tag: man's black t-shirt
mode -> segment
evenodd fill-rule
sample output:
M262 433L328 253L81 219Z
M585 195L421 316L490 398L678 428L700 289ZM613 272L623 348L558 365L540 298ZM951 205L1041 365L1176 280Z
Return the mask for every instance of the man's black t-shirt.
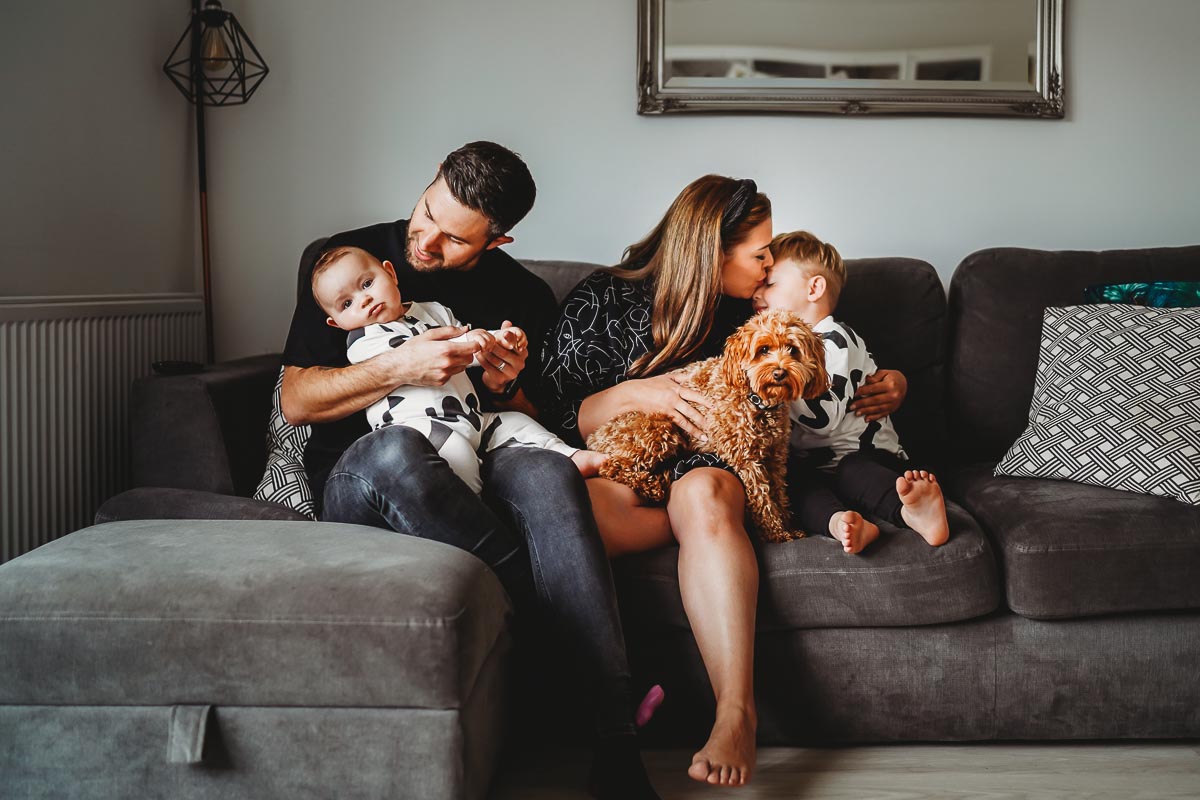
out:
M339 246L357 246L394 265L403 301L437 301L448 307L458 319L476 328L497 329L506 319L525 330L530 346L529 358L521 375L521 384L536 403L537 392L534 384L540 373L540 349L545 332L558 313L554 296L547 284L499 249L486 250L471 270L416 271L406 260L407 219L337 234L327 240L324 250ZM317 366L346 367L346 332L326 325L326 313L319 308L309 289L315 260L301 265L298 299L283 355L283 364L303 368ZM312 424L312 433L305 451L305 466L315 498L320 507L325 480L339 457L352 442L369 431L365 412L358 412L338 422Z

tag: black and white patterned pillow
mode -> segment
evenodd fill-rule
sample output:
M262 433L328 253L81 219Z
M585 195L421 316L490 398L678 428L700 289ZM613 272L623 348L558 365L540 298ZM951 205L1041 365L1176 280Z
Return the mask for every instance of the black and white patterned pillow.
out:
M1117 489L1169 497L1200 506L1200 308L1157 309L1126 305L1084 305L1045 309L1036 379L1028 426L995 469L995 475L1065 479Z
M303 453L311 432L310 426L291 426L282 415L280 398L283 373L282 368L273 393L271 414L267 434L267 457L264 475L253 495L254 499L276 503L297 511L315 520L316 516L315 504L303 462Z

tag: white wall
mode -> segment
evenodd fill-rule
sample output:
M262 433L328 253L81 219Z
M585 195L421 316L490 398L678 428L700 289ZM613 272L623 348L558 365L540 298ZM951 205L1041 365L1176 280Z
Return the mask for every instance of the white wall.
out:
M188 3L159 0L39 0L35 2L5 2L0 27L0 71L4 92L0 124L0 297L187 292L196 291L196 223L194 135L189 105L160 70L188 19Z
M775 202L777 231L804 226L835 242L847 257L898 255L926 258L946 278L971 250L997 245L1084 249L1200 243L1200 49L1200 3L1195 0L1072 0L1066 8L1067 120L968 118L858 118L791 116L638 117L635 113L635 4L630 0L342 0L227 0L262 52L272 71L249 106L214 110L210 122L210 205L219 357L226 358L281 349L292 310L297 255L318 235L407 215L442 155L467 140L490 137L523 153L539 183L539 202L508 248L517 256L612 261L656 221L683 184L706 172L755 177ZM113 0L101 4L56 0L7 8L0 50L8 92L3 129L2 294L174 290L192 281L198 246L190 188L194 157L187 106L158 70L187 17L184 0ZM72 261L86 264L71 292L53 284L51 272ZM102 89L118 77L133 79L134 89ZM95 29L108 36L106 49L88 44Z

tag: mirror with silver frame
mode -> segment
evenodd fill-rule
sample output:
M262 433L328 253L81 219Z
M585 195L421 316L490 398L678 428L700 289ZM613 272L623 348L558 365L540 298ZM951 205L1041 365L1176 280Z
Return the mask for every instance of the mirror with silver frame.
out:
M1064 0L639 0L638 114L686 112L805 112L850 114L911 113L1016 115L1055 119L1063 118L1062 23Z

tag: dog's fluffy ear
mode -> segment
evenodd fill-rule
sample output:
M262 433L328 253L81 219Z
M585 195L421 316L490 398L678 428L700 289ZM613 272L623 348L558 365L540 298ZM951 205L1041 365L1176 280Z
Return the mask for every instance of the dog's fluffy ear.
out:
M737 329L726 341L720 365L723 379L727 385L735 387L747 387L749 383L746 373L746 369L752 358L751 348L753 336L752 327L748 324Z
M830 388L830 382L825 363L826 356L824 340L818 335L811 331L807 325L802 323L802 332L798 337L798 343L801 353L801 360L809 362L813 365L813 374L804 389L802 397L806 399L815 399L820 397Z

